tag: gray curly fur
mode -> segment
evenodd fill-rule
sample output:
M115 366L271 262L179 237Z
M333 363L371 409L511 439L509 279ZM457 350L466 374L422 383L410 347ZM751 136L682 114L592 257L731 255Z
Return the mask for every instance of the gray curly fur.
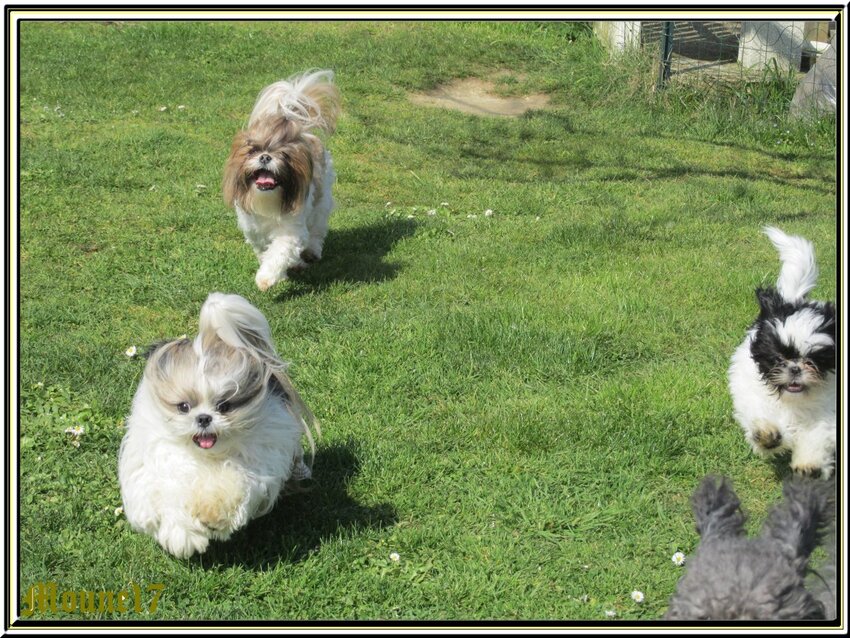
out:
M700 543L670 601L665 619L712 620L777 620L832 619L836 617L835 572L835 483L795 476L786 480L783 486L783 500L771 510L759 537L747 538L744 529L745 516L731 484L726 477L705 477L691 498ZM809 558L814 549L825 541L827 563L816 572L809 572Z

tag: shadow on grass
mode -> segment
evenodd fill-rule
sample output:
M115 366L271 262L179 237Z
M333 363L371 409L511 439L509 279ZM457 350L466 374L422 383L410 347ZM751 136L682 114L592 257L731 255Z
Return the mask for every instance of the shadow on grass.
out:
M502 179L509 182L534 183L544 180L556 183L592 180L599 183L677 180L700 177L743 180L787 186L822 194L834 194L835 188L834 179L801 173L777 174L775 166L767 165L761 170L743 164L733 166L712 168L708 158L695 161L679 149L683 141L691 142L709 155L715 148L739 149L776 160L804 161L818 156L802 151L798 153L779 153L754 146L738 145L701 138L689 138L684 135L637 133L618 138L591 128L583 130L569 116L550 111L535 111L509 123L502 121L479 121L472 125L466 136L418 145L420 150L434 156L436 163L449 154L464 163L458 170L465 177L475 179ZM572 144L570 153L544 153L532 154L516 151L537 144L548 144L578 133L584 141L583 145ZM616 145L626 157L637 153L641 160L618 161L615 154L597 152L601 148L607 148ZM412 141L404 136L394 136L392 142L408 145ZM659 149L653 142L670 140L670 150ZM532 120L544 124L539 129L528 125Z
M338 230L331 229L325 241L322 260L299 272L290 272L290 279L287 286L275 297L275 301L283 301L326 289L336 282L361 283L376 283L390 280L396 277L401 267L397 264L384 262L384 258L398 241L414 234L416 226L415 221L404 219L392 219L367 226Z
M768 458L767 461L771 467L776 480L780 482L793 475L799 475L791 469L791 453L783 453ZM834 455L833 460L833 472L835 472L835 468L837 463L837 459Z
M314 478L310 489L282 496L270 513L251 522L226 542L213 542L205 554L195 556L191 560L205 568L222 566L241 565L251 569L265 569L279 562L295 563L304 560L327 540L360 529L376 529L392 526L397 520L394 506L383 503L375 506L363 505L349 496L347 486L359 470L359 462L353 442L318 449L313 466Z
M791 457L789 452L769 457L765 460L770 467L773 473L775 478L778 482L782 482L786 478L792 475L793 473L790 467L790 463Z

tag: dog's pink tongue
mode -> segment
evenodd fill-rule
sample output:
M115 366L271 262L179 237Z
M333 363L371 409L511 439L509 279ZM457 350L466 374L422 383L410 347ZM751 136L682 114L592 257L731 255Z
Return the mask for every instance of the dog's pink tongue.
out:
M197 434L193 438L197 445L203 449L208 449L214 446L217 440L217 435L210 433Z
M266 171L261 171L256 175L255 180L255 184L258 188L263 189L271 189L276 186L276 182L272 174Z

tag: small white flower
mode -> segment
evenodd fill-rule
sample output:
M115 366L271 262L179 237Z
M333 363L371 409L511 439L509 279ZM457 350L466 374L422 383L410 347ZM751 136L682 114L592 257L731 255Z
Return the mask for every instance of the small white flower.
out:
M432 216L436 215L436 209L430 209L426 211L426 213L428 216Z
M84 434L84 430L82 426L73 426L65 429L65 433L70 434L71 436L71 445L76 448L80 448L80 437Z
M386 201L385 208L386 208L390 207L392 204L391 200L390 202L389 200L387 203Z
M177 108L179 110L185 110L185 105L178 105Z
M540 221L541 217L540 216L536 216L535 221Z
M390 560L394 562L399 562L400 560L400 555L396 552L392 552L389 556Z
M616 611L612 610L607 610L604 612L605 616L609 618L613 618L617 616L617 615Z
M208 187L204 184L197 184L196 183L195 188L200 189L204 189Z
M485 209L484 216L486 217L490 217L494 214L492 209L487 209L486 211Z
M641 603L644 601L645 597L643 592L636 590L635 590L631 593L631 597L635 603Z
M477 215L473 214L468 214L466 218L473 219L477 218Z
M163 106L159 108L160 113L161 112L165 112L166 111L168 107L167 106Z
M135 109L131 111L132 116L133 115L139 115L140 111L137 109Z
M671 559L673 563L677 566L681 566L685 564L686 558L683 552L678 551L673 554Z
M441 202L440 206L444 207L448 207L449 205L449 203L447 202Z
M125 355L130 358L135 357L137 353L137 349L135 345L132 345L125 350Z
M118 517L119 516L123 514L124 510L125 509L121 506L118 507L114 509L114 516Z

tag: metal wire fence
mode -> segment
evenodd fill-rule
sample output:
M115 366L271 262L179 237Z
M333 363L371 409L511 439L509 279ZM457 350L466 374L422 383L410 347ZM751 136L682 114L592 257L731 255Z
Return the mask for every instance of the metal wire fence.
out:
M758 79L759 72L774 65L777 70L805 74L814 64L819 54L825 51L835 30L835 22L723 21L661 21L641 23L641 44L648 47L657 42L662 52L666 43L668 54L665 63L669 70L668 78L683 77Z
M797 90L790 110L834 110L836 97L835 63L836 25L834 21L761 21L657 21L596 23L595 32L612 50L623 51L637 47L647 51L657 50L658 62L656 89L663 89L675 83L702 85L759 82L775 80L796 84Z

